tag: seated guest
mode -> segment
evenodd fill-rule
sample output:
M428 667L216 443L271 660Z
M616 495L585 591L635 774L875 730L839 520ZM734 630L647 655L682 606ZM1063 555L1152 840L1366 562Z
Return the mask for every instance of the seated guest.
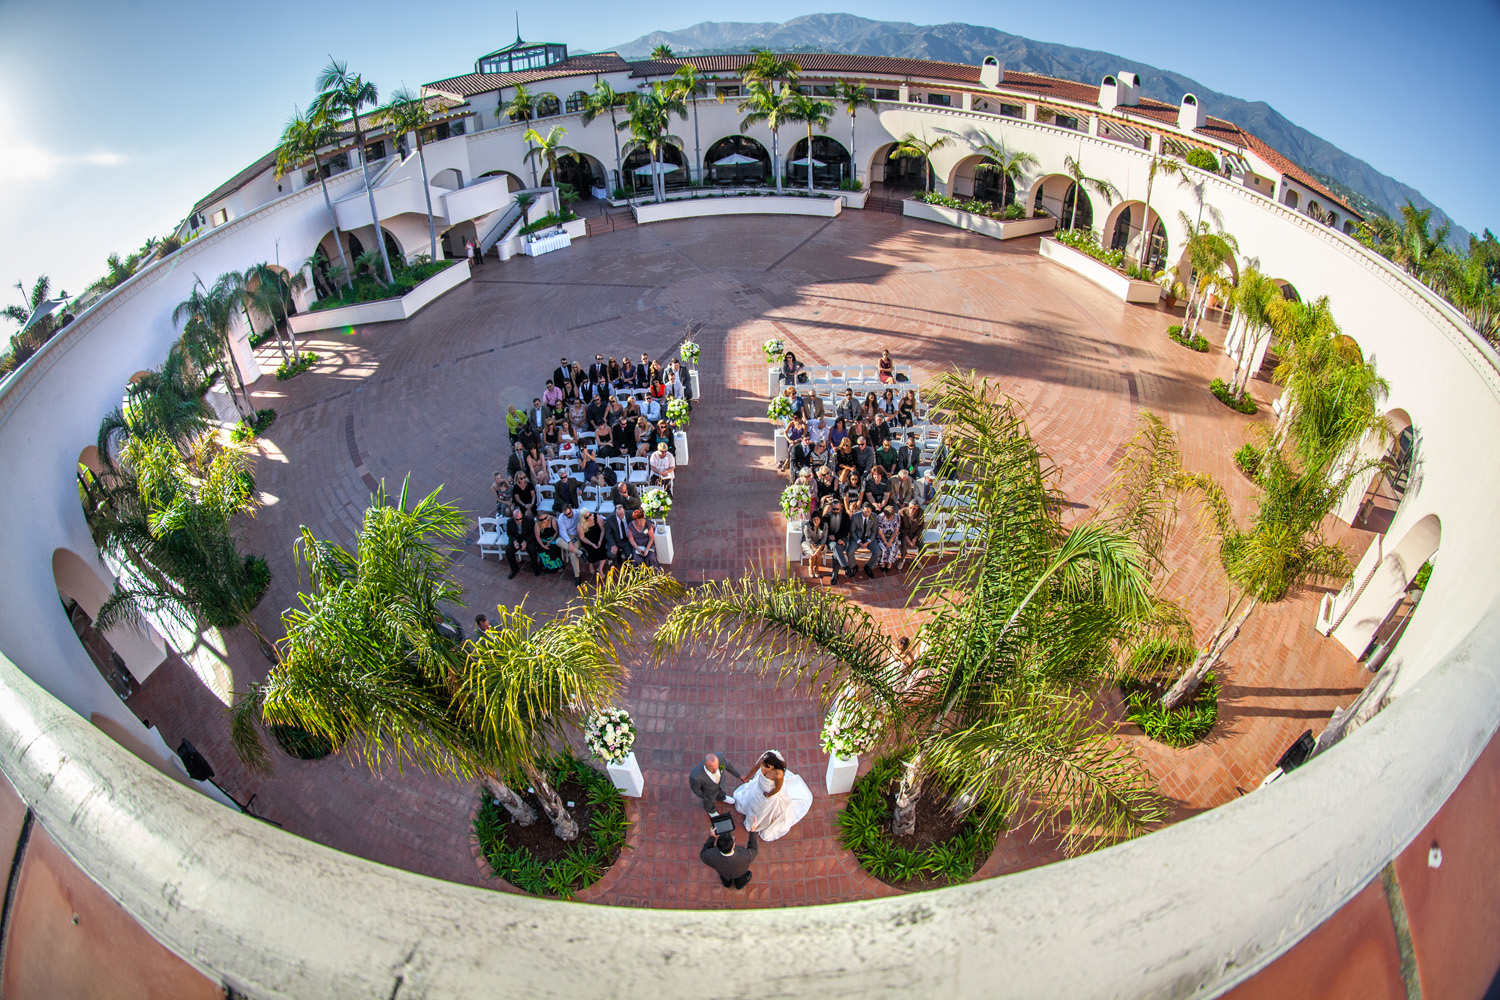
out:
M818 469L814 482L816 497L816 501L820 506L826 498L838 494L838 484L834 476L832 468L827 464Z
M920 552L925 525L925 520L923 511L913 498L900 512L900 534L904 559L914 559Z
M549 379L541 397L541 403L550 413L555 414L562 410L565 398L565 394L562 388Z
M539 576L544 572L549 574L561 570L563 563L559 531L553 514L541 511L534 521L535 557L532 564L535 575Z
M832 453L825 440L821 441L815 441L808 451L807 462L808 466L814 469L828 465L832 458Z
M634 562L652 566L659 566L654 541L654 527L651 521L647 519L643 511L638 509L632 513L627 530L628 541L631 549L630 557Z
M812 462L811 458L812 450L806 442L800 440L789 446L787 466L789 479L795 481L801 475L808 473L812 467Z
M897 410L898 423L908 427L914 425L916 418L916 398L914 390L907 390L902 397Z
M892 439L893 433L887 415L881 412L870 425L866 435L873 447L878 449Z
M575 508L579 508L583 483L569 475L560 477L554 487L554 504L559 510L565 505L570 505Z
M542 431L541 439L543 453L550 458L557 458L563 441L563 431L557 420L553 417L549 417Z
M648 387L651 374L652 363L651 363L647 352L642 352L638 363L635 367L635 373L636 383L639 387L644 388Z
M552 374L551 381L561 392L569 379L569 375L572 367L566 357L563 356Z
M567 383L563 388L569 399L576 398L581 387L588 381L580 365L576 362L571 365Z
M847 422L851 422L863 411L854 396L852 388L846 387L835 408L835 417L840 418Z
M534 423L528 418L526 424L520 431L517 439L522 444L524 449L528 451L533 447L540 445L540 427Z
M546 416L551 412L550 407L544 406L540 397L535 397L532 402L532 408L528 413L528 421L536 431L540 431L545 421Z
M611 489L609 498L616 507L632 513L641 507L640 495L637 487L627 481L622 481L615 484Z
M843 440L848 437L847 420L843 417L837 417L829 431L828 441L831 449L837 450L840 446Z
M512 505L521 507L529 513L535 512L537 501L537 496L535 487L524 472L514 478L511 496Z
M647 390L647 398L659 401L666 397L667 391L663 382L661 381L659 372L653 371L652 381L650 383Z
M593 427L603 422L608 406L609 395L606 391L595 395L588 403L585 410L586 421L589 426Z
M669 450L665 441L660 441L657 445L656 451L652 453L648 461L650 475L653 483L664 486L669 496L672 495L673 485L675 478L675 458Z
M876 463L874 449L869 444L867 438L859 437L853 450L855 455L857 471L861 479L866 478Z
M828 441L831 428L830 422L823 416L817 416L807 421L807 429L809 438L815 443Z
M543 453L539 444L527 449L527 459L528 473L532 481L538 485L548 485L551 481L551 473L547 458Z
M861 416L867 423L873 421L875 417L879 412L879 406L876 394L873 390L866 394L865 399L861 408Z
M558 500L557 505L561 511L555 518L558 534L558 546L561 551L564 561L571 569L576 587L582 588L581 565L582 547L578 539L579 515L574 503Z
M652 449L652 445L656 440L655 426L642 415L636 422L633 432L633 436L636 443L634 454L638 457L647 457Z
M894 363L891 355L888 349L883 350L878 364L879 372L879 381L882 383L891 383L895 382L894 369Z
M619 386L622 373L621 366L618 360L614 358L610 358L608 362L608 368L607 381L612 386Z
M874 507L866 500L851 518L849 542L849 571L851 575L863 558L864 570L868 578L874 579L872 566L879 561L878 529L874 515Z
M497 502L496 509L496 516L502 516L503 512L510 501L512 488L510 478L503 472L497 470L494 475L492 488Z
M608 458L619 457L620 452L614 441L614 430L608 422L600 422L595 428L595 451L601 458Z
M838 470L836 480L839 496L851 496L857 501L862 491L862 482L855 467L845 467Z
M883 508L890 491L890 484L884 469L877 464L871 470L870 474L863 484L862 501L867 505L871 506L872 510Z
M915 489L915 498L918 504L924 508L928 506L935 498L937 491L935 477L932 470L928 469L923 475L922 479L917 482Z
M587 374L590 382L595 383L601 380L607 380L609 376L608 366L605 362L602 354L596 354L593 362L589 367Z
M608 485L606 472L606 468L599 461L594 451L590 449L585 449L582 454L582 471L584 482L592 486L601 487Z
M581 589L581 578L585 572L590 572L596 577L601 575L608 557L603 518L588 510L580 511L577 535L581 551L579 572Z
M677 371L669 368L664 375L665 398L670 399L680 399L687 400L690 394L689 388L684 382L679 380Z
M836 495L829 498L824 519L827 526L829 539L826 552L832 557L831 575L829 581L830 587L838 583L838 573L842 569L849 578L853 575L853 564L849 556L849 542L851 531L851 522L850 515L846 513L842 500Z
M611 396L606 408L605 418L611 423L616 423L625 417L625 408L618 396Z
M512 478L527 471L525 446L518 440L513 443L512 451L507 464L507 475Z
M857 470L859 462L853 446L853 441L846 436L839 444L833 456L835 472L840 474L846 469Z
M656 396L648 396L640 410L641 414L648 422L653 424L665 416L665 408L661 398Z
M808 436L805 421L801 415L794 415L788 422L784 432L785 438L789 445L803 441Z
M633 396L628 399L621 401L624 407L623 420L632 421L639 418L643 413L642 406Z
M887 474L894 474L899 467L899 452L889 437L876 449L875 456L876 464L884 468Z
M822 512L818 510L814 510L803 525L801 548L803 561L809 565L812 576L815 580L822 568L823 559L829 545L829 536Z
M894 393L894 389L886 388L879 399L879 407L881 412L889 416L893 416L897 413L898 405Z
M614 512L605 522L605 535L607 556L613 564L619 565L630 558L631 548L629 537L630 516L624 507L616 505Z
M906 437L906 442L897 452L897 469L906 470L914 479L919 474L921 462L921 450L917 443L915 433L907 432Z
M780 382L783 386L794 387L798 382L807 382L806 374L801 374L805 366L799 362L794 352L786 351L783 356L779 377Z
M821 397L815 393L809 392L804 395L804 413L809 416L821 419L825 414L825 408Z
M905 468L901 468L890 480L890 500L898 509L903 507L915 497L915 482Z
M511 441L515 441L521 429L527 422L527 415L512 404L507 408L506 422L507 430Z
M575 435L580 430L588 426L586 414L586 400L580 397L572 400L567 408L566 419Z
M506 561L510 568L509 578L512 579L519 573L521 560L531 560L535 551L535 546L533 540L534 524L530 515L518 504L512 510L505 523L504 528L507 539L505 550Z
M675 437L672 426L665 420L659 420L654 427L652 437L652 449L655 450L657 445L665 443L668 451L672 452L675 458Z
M622 389L633 389L638 386L637 371L636 366L632 365L627 362L622 362L619 386Z

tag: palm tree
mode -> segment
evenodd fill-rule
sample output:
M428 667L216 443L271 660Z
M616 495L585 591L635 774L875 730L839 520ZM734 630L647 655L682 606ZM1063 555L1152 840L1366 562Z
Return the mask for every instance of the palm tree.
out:
M687 117L686 103L668 88L659 83L646 92L628 95L627 102L628 119L617 126L619 130L629 130L631 138L623 148L627 156L638 148L648 151L655 200L660 202L665 200L665 183L658 166L663 148L668 144L682 146L682 138L667 132L671 115L675 114L684 121Z
M431 194L425 160L423 132L430 126L433 115L424 98L402 87L392 94L387 104L376 113L375 121L389 125L392 130L393 138L408 132L414 134L418 154L429 225L430 245L430 259L434 261L439 259Z
M314 117L319 116L336 120L339 115L348 114L354 133L377 246L387 283L394 281L370 182L363 127L360 117L361 108L379 103L378 90L374 84L363 81L362 76L348 72L347 64L330 58L330 62L316 78L315 87L321 92L308 112Z
M333 122L325 115L306 116L299 110L295 110L283 128L281 143L276 152L276 176L278 180L289 170L309 157L313 160L324 198L335 245L338 251L342 268L351 288L352 283L335 210L332 204L321 163L320 150L338 142L338 132Z
M291 356L282 348L283 359L291 362L300 357L300 349L290 324L290 314L288 306L291 298L291 281L282 273L265 262L250 266L243 274L247 289L253 280L256 285L255 291L247 293L251 301L262 311L272 318L277 337L278 346L282 344L281 327L284 321L291 343Z
M1323 468L1295 469L1276 447L1266 448L1255 478L1260 491L1255 509L1244 527L1236 520L1230 500L1220 484L1204 473L1191 477L1190 485L1207 530L1217 537L1220 562L1228 579L1229 591L1223 616L1192 663L1162 697L1162 706L1171 710L1192 696L1260 604L1280 601L1292 589L1349 573L1350 564L1345 550L1323 538L1320 524L1347 491L1354 469L1331 480Z
M924 168L924 191L932 191L931 170L931 156L933 152L954 144L953 136L945 136L929 141L925 137L921 138L909 132L899 138L892 154L899 158L921 158Z
M545 163L548 171L551 175L555 206L559 223L562 221L564 208L559 189L558 168L558 158L566 156L578 158L582 155L572 148L562 144L561 140L567 130L561 126L552 126L544 138L534 128L528 129L524 137L530 146L526 158L530 160L540 160Z
M4 374L17 368L37 352L60 328L57 317L51 312L38 317L30 326L19 331L11 337L10 350L0 362L0 374ZM1 314L22 327L50 300L50 277L41 274L34 282L29 293L22 282L16 282L14 286L23 296L20 302L6 307ZM59 297L66 299L65 291Z
M1140 248L1137 252L1137 258L1143 266L1149 267L1152 254L1150 243L1154 227L1151 226L1151 197L1155 178L1159 173L1165 176L1175 176L1181 174L1183 166L1175 160L1153 155L1148 166L1148 180L1145 198L1145 216L1142 221Z
M751 84L758 82L768 86L779 81L792 84L800 75L801 67L799 63L789 58L784 59L767 49L752 48L753 58L751 62L741 67L740 74L747 87Z
M162 365L142 374L127 386L124 404L101 420L97 443L101 462L107 468L116 468L115 455L124 452L130 441L161 438L170 442L183 454L191 454L196 443L210 428L213 414L203 399L206 386L205 371L199 367L188 347L177 343L171 347Z
M375 250L369 250L358 256L354 262L355 276L362 276L367 274L378 283L385 284L380 277L378 265L382 258Z
M747 85L748 98L738 104L738 110L746 114L739 125L742 133L754 125L763 123L770 129L772 140L772 160L778 195L782 190L783 173L779 156L779 128L787 122L797 120L795 116L796 107L791 94L773 91L769 85L758 79Z
M670 45L664 43L658 45L652 50L651 57L654 60L665 60L675 58L673 51Z
M1242 337L1247 339L1240 352L1242 377L1237 378L1234 388L1236 395L1243 392L1252 373L1250 367L1253 359L1260 351L1260 346L1264 339L1272 334L1272 304L1283 299L1279 286L1271 279L1252 266L1242 272L1233 300L1242 325Z
M587 128L600 114L609 113L614 138L616 165L616 186L621 188L625 186L620 146L618 134L619 130L616 114L616 109L623 99L606 80L601 78L596 80L593 90L587 97L580 120L582 126Z
M1009 151L1002 142L997 143L985 133L986 142L978 143L974 148L987 159L975 167L976 173L981 172L997 174L1001 181L1003 204L1014 202L1014 194L1024 179L1025 170L1040 165L1037 156L1024 151ZM1010 201L1006 201L1006 194L1010 194Z
M804 94L794 91L789 98L792 119L807 124L807 177L809 194L814 191L813 127L817 127L825 132L835 109L831 102L814 99Z
M1076 212L1079 199L1083 196L1085 190L1091 190L1106 200L1106 204L1112 204L1114 200L1120 198L1121 194L1117 187L1107 180L1088 176L1083 171L1079 162L1070 156L1066 156L1064 163L1065 172L1073 179L1073 201L1068 228L1072 230L1076 221Z
M1149 566L1138 543L1101 519L1064 527L1052 468L1033 442L1018 409L988 383L945 374L935 404L950 434L950 459L967 477L944 488L952 497L939 530L958 540L952 559L926 564L914 587L913 604L930 609L919 634L917 663L909 670L895 657L889 640L870 613L841 597L794 580L751 580L700 586L668 614L655 639L659 652L706 640L731 657L747 647L762 650L761 667L804 682L826 703L843 698L877 712L905 762L891 825L897 836L913 833L921 789L930 782L952 790L956 808L976 807L993 819L1024 801L1036 804L1043 826L1064 827L1070 851L1093 836L1105 841L1131 835L1164 816L1147 773L1133 754L1088 717L1089 685L1111 670L1119 648L1153 618L1165 620L1151 591Z
M850 149L851 165L851 180L857 181L857 160L855 144L855 122L858 109L862 107L874 109L876 105L872 92L862 82L854 82L847 80L838 80L834 86L835 101L842 104L850 119L851 137Z
M233 385L229 386L231 398L239 405L243 417L253 414L254 407L232 347L230 330L235 312L239 307L243 297L243 280L241 275L229 273L218 278L212 287L206 286L196 273L189 297L174 308L172 319L185 324L183 339L184 346L190 357L197 359L200 368L206 367L206 359L212 359L222 366L226 361L243 398L243 405L235 395Z
M1202 221L1195 226L1191 218L1179 210L1179 220L1187 237L1185 249L1196 277L1184 315L1184 333L1197 333L1197 322L1207 310L1206 303L1209 291L1221 270L1239 251L1238 239L1221 229L1211 230L1208 222ZM1195 316L1194 305L1201 298L1204 303Z
M674 95L691 101L694 121L696 176L701 183L703 176L703 170L698 115L698 97L707 93L708 87L707 81L699 74L695 66L689 62L680 66L668 82Z
M432 493L414 505L408 501L409 479L393 504L380 487L367 510L354 552L315 537L304 527L296 554L308 567L312 587L282 619L288 634L278 645L278 662L264 683L253 687L236 703L232 731L239 755L255 767L267 761L257 724L294 725L348 747L376 771L388 760L400 766L408 760L427 771L466 780L478 775L519 825L530 825L537 814L504 780L515 773L532 784L560 839L575 840L579 829L539 764L569 726L613 697L626 675L619 653L634 617L656 611L681 588L666 575L636 567L621 570L540 627L520 609L499 609L497 628L467 645L459 643L443 609L459 606L464 592L450 577L452 551L467 531L467 516Z
M107 464L105 473L93 478L85 500L85 513L97 548L130 569L95 616L101 631L124 623L143 630L147 615L166 613L186 627L246 625L260 639L251 614L269 579L260 560L241 554L230 521L254 508L254 494L242 450L220 447L210 439L198 438L187 458L164 433L147 432L130 438L123 447L123 462Z
M506 115L512 122L521 121L529 124L534 119L536 112L536 102L534 96L522 84L516 83L512 99L508 102L502 102L497 110L500 114ZM534 161L532 165L533 187L539 186Z

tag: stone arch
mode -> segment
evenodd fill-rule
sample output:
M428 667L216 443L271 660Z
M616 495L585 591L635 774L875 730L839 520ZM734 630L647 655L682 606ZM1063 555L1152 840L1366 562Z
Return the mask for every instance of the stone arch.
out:
M1070 227L1081 229L1093 229L1094 210L1092 201L1087 192L1079 192L1073 179L1065 174L1049 174L1038 177L1033 183L1028 199L1031 215L1046 214L1058 219L1058 228ZM1075 196L1078 201L1076 215L1073 210Z
M900 157L893 155L898 143L890 142L880 146L872 156L870 167L872 181L878 180L891 187L913 190L919 190L923 188L924 164L920 157ZM938 183L939 171L934 164L929 180L931 186Z
M509 171L497 169L487 171L478 175L478 180L483 180L500 177L505 177L508 191L513 192L523 190L526 186L519 176Z
M1273 282L1278 286L1284 299L1289 301L1300 302L1302 301L1300 294L1296 288L1290 282L1283 279L1273 278Z
M824 187L837 187L840 182L851 175L852 161L847 148L834 137L823 134L815 134L812 143L812 159L823 165L812 165L814 185ZM807 158L808 139L804 136L791 145L787 155L786 168L792 184L806 185L808 165L795 162Z
M1409 591L1421 567L1435 556L1441 544L1441 521L1437 514L1427 514L1409 527L1394 545L1385 545L1385 536L1377 536L1365 554L1351 579L1340 594L1325 603L1332 626L1329 633L1361 660L1370 657L1378 640L1389 646L1399 635L1390 626L1395 613L1405 608L1408 616L1416 604Z
M1337 511L1337 516L1356 527L1383 532L1389 527L1411 488L1420 438L1408 411L1397 407L1384 413L1385 437L1372 432L1361 442L1353 457L1355 467L1370 466L1350 487Z
M1008 205L1017 202L1018 190L1016 184L1008 178L1002 178L997 171L982 170L983 166L996 164L993 158L980 154L970 154L958 160L949 173L947 181L947 192L957 197L968 197Z
M463 172L457 168L450 167L437 172L431 179L431 185L448 190L461 190L464 186Z
M579 153L576 157L572 155L560 157L558 161L558 173L561 183L573 185L582 201L594 198L593 191L606 183L607 171L601 162L588 154ZM552 184L550 168L543 173L541 184L545 186Z
M1115 203L1109 210L1101 227L1101 244L1109 249L1129 250L1133 253L1138 241L1145 218L1146 210L1144 202L1138 201L1124 201Z
M81 450L77 463L81 473L84 469L95 475L102 474L103 466L96 444L91 444Z
M687 160L682 150L674 144L664 143L656 159L659 169L664 171L663 178L667 187L681 187L688 183ZM625 157L622 164L625 176L629 181L629 186L638 191L650 190L652 185L650 172L651 156L644 147L638 147Z
M704 168L711 180L737 183L749 180L759 181L771 176L772 167L770 155L763 144L748 136L739 134L723 137L713 142L706 150L704 156ZM740 162L737 158L742 158L753 162Z
M102 676L122 698L129 696L166 658L165 644L157 632L148 625L144 633L120 625L100 633L93 625L100 609L113 593L115 585L96 560L86 558L63 546L53 551L52 564L54 583L63 607L81 643Z
M543 92L535 95L536 118L554 117L562 113L562 104L556 94L549 92Z

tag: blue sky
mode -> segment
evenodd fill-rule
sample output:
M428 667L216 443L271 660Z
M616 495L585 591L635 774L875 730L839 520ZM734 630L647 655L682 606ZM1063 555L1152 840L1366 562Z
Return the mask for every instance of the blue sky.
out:
M459 0L427 6L374 0L356 4L268 6L182 0L0 0L0 302L14 301L13 283L49 273L56 287L76 293L104 271L103 258L170 230L197 199L272 147L288 114L313 96L312 80L331 52L387 91L467 71L477 56L514 39L514 6ZM919 7L921 22L972 22L1041 40L1099 49L1186 74L1221 92L1269 103L1292 120L1420 190L1473 232L1500 227L1500 196L1491 179L1500 151L1490 64L1500 45L1500 0L1442 0L1421 6L1382 1L1282 5L1187 4L1164 0L1134 8L1100 0L1075 0L1065 5L1010 1L930 0ZM605 48L657 29L675 30L705 19L749 19L726 8L680 9L578 0L521 13L527 40L562 41L575 51ZM914 21L912 4L879 0L830 8L876 19ZM754 20L779 21L810 12L806 5L766 0L752 7Z

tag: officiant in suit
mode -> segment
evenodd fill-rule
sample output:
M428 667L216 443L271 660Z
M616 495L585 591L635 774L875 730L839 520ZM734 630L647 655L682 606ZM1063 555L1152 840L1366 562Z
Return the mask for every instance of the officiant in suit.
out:
M737 779L743 780L741 774L721 755L709 752L700 763L689 773L689 785L692 792L701 802L706 812L712 813L717 812L719 803L728 803L732 800L721 783L725 771Z

